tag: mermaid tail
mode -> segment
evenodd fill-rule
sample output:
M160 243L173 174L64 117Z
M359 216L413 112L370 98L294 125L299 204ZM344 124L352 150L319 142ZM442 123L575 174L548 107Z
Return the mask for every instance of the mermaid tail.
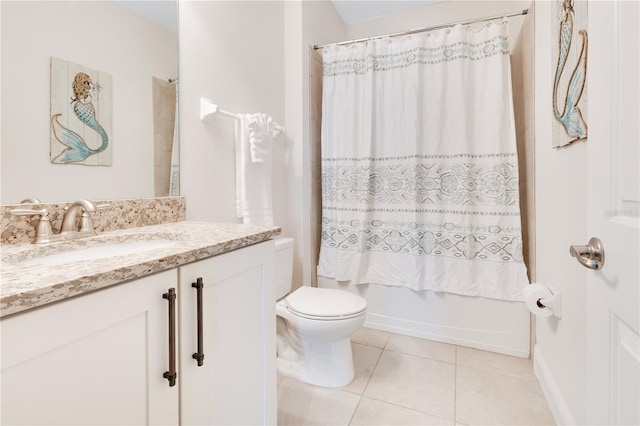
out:
M76 102L73 108L76 115L83 123L96 131L102 137L102 143L100 147L96 149L89 148L84 140L81 136L69 129L63 126L59 121L60 114L55 114L51 119L51 125L56 139L61 143L67 147L54 161L63 163L72 162L78 162L84 160L89 156L104 151L108 146L108 136L102 127L95 118L95 111L92 103L84 103Z
M560 24L558 61L554 81L554 94L556 94L556 90L561 76L565 66L570 48L572 39L573 25L573 21L570 13ZM557 119L561 116L557 108L557 96L555 96L553 100L554 106L554 113Z
M571 137L584 138L587 132L586 123L585 123L580 110L577 106L584 88L586 77L587 45L587 35L584 30L578 31L582 38L582 44L579 57L575 68L572 73L566 95L563 111L559 113L557 105L558 87L560 79L565 67L572 39L573 25L573 19L572 14L567 14L566 18L562 21L561 25L559 43L559 56L554 80L553 103L555 119L562 123L567 133Z
M91 155L95 152L88 147L82 137L76 133L60 124L58 119L62 114L54 114L51 119L51 126L55 136L58 141L68 147L53 161L64 163L81 161Z
M95 111L93 105L89 103L76 102L73 108L76 115L82 122L96 131L101 136L102 140L102 145L97 149L92 151L92 153L99 153L103 151L107 148L108 144L108 137L106 133L102 127L97 121L95 117Z
M575 69L572 75L568 89L565 105L565 112L560 119L570 136L574 137L583 138L586 134L586 126L580 110L577 106L584 88L586 76L586 56L587 36L585 30L579 32L583 39L582 49Z

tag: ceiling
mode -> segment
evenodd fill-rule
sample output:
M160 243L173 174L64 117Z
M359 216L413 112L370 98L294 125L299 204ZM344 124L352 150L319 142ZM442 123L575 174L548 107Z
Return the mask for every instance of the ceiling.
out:
M334 6L344 22L347 24L366 20L428 5L441 2L446 0L331 0ZM115 0L123 5L131 9L153 21L173 31L177 31L176 26L176 2L171 0Z
M177 1L157 0L115 0L124 6L129 8L148 19L174 32L177 32Z
M396 0L377 1L363 0L331 0L342 19L347 24L362 21L407 10L441 2L442 0L414 0L410 1Z

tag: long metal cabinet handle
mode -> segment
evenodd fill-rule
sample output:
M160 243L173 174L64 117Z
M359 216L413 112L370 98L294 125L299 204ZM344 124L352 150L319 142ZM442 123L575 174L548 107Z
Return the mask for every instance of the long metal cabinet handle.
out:
M204 285L203 280L201 277L197 278L196 282L192 283L192 287L197 290L197 352L191 356L197 361L197 366L202 366L204 362L203 341L203 289Z
M176 354L175 335L176 313L175 303L176 299L176 293L175 288L170 288L167 293L163 293L163 298L168 300L169 304L168 312L169 320L169 331L168 335L169 349L169 371L164 372L163 377L169 381L169 386L171 387L175 386L177 377L176 366Z

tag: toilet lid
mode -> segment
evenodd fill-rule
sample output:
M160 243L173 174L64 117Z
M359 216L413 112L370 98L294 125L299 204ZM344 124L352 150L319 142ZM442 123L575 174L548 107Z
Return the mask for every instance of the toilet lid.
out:
M303 286L298 289L288 296L286 298L289 309L306 317L340 317L351 316L362 312L366 310L367 304L366 300L360 296L346 291L333 289L317 288Z

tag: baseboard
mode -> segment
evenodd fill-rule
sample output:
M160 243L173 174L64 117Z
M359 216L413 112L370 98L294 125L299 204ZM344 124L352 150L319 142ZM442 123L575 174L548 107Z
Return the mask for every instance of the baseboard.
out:
M522 348L517 348L496 344L486 343L491 340L490 338L478 340L478 334L483 331L434 325L376 314L368 313L363 327L366 327L398 334L421 338L494 352L500 353L522 358L529 358L529 336L526 337L526 345ZM492 332L486 332L488 336ZM526 331L530 330L527 326Z
M557 425L576 425L575 421L558 385L553 376L546 362L538 345L534 345L534 359L533 357L534 372L540 383L544 394L554 417Z

